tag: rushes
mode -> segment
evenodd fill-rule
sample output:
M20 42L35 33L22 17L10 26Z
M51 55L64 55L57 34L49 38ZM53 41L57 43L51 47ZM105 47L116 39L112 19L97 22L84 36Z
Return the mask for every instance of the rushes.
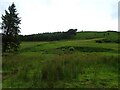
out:
M41 71L42 77L43 82L45 80L51 81L66 80L70 80L77 79L78 75L84 73L84 69L86 68L93 67L96 72L98 71L94 68L98 68L96 67L101 68L98 66L104 66L104 64L107 68L116 66L117 64L117 59L114 57L110 58L112 57L106 57L102 56L104 57L94 56L95 57L90 56L82 57L79 55L80 56L73 54L69 54L71 55L66 54L68 55L59 56L50 61L47 61L42 68L42 73Z

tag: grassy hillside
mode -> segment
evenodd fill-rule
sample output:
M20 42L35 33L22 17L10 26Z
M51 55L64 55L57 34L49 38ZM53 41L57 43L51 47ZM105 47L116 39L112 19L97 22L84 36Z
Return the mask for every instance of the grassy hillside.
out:
M110 31L104 32L95 32L91 31L87 31L85 32L77 32L77 35L73 38L76 39L87 39L100 38L105 38L114 40L118 39L118 34L120 34L120 33L111 31L110 33Z
M65 40L61 41L43 42L22 42L20 51L16 53L4 53L3 56L3 87L18 87L29 88L33 87L46 88L94 88L118 88L118 43L96 43L96 40L101 40L106 37L106 38L113 39L117 38L117 34L114 32L108 34L111 36L103 36L103 32L95 33L97 32L88 33L90 32L84 32L82 33L78 33L74 38L77 40ZM96 37L94 36L96 33Z

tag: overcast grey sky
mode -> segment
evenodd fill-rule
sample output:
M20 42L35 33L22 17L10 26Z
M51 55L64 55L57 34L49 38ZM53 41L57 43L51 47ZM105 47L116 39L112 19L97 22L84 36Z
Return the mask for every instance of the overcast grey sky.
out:
M21 27L21 34L31 34L47 32L66 31L69 29L78 29L78 31L82 31L80 30L87 31L97 31L116 30L117 32L118 28L118 1L120 0L0 0L0 17L1 17L3 13L4 15L4 10L8 9L8 6L12 4L13 1L15 4L20 17L22 19L20 27ZM1 18L0 18L0 22L1 22Z

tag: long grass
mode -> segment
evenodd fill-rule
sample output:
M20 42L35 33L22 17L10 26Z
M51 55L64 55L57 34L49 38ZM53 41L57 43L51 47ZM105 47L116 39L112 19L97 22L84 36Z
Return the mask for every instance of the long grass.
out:
M52 87L56 87L56 85L59 87L76 87L74 84L74 82L85 82L81 85L79 85L79 87L83 86L85 87L89 87L91 86L86 86L86 83L84 83L89 81L93 86L94 87L100 87L100 85L103 87L118 87L117 84L117 67L118 69L117 57L112 56L108 57L104 56L94 56L94 54L88 55L80 55L80 53L75 53L77 54L63 54L65 55L55 57L44 61L45 62L41 62L38 60L34 60L36 59L31 60L32 62L25 64L25 62L29 62L30 61L25 61L23 64L23 60L18 63L14 61L11 63L15 63L14 64L9 64L10 62L10 61L4 66L8 67L3 67L4 69L9 70L8 69L13 72L4 73L6 74L2 76L6 76L5 78L5 82L6 83L2 84L6 86L17 87L19 84L23 87L27 87L32 85L32 87ZM100 84L101 82L101 78L104 77L104 72L105 74L105 80L107 80L107 82L104 82L103 80L104 85ZM114 78L108 77L109 74L116 76ZM65 83L73 82L73 84L70 86ZM61 86L59 85L60 82L63 85ZM7 64L8 65L12 65L13 66L7 66ZM108 84L107 86L107 83L111 83L110 85ZM24 86L25 82L27 84ZM9 77L7 77L7 76L8 73ZM12 68L10 69L9 67L10 67ZM111 80L110 82L110 78L111 78ZM114 83L112 83L112 82L116 82ZM54 84L49 84L52 83ZM102 73L102 77L101 75ZM18 85L16 85L17 83ZM19 65L20 64L22 65ZM96 82L98 83L95 83ZM28 84L30 85L27 85Z
M20 52L12 54L4 54L3 57L3 88L7 87L28 88L101 88L99 87L108 88L118 88L118 61L117 44L113 43L109 44L104 43L100 44L96 44L94 40L70 40L72 41L46 42L34 42L36 43L30 42L24 42L22 43ZM69 47L72 47L76 50L72 51L69 51Z

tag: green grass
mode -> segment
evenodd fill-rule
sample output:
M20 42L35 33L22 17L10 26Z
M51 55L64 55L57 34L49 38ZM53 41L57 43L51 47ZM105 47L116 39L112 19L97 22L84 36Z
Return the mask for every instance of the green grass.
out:
M118 88L118 44L116 43L97 43L94 41L104 39L102 37L92 39L78 40L58 41L48 42L22 42L20 51L16 53L4 53L3 56L3 63L2 61L3 67L3 88L13 87L22 88L74 88ZM72 46L74 49L73 51L69 51ZM92 35L89 32L90 36Z
M75 35L74 39L87 39L100 38L106 38L111 40L115 40L118 39L118 34L120 34L120 33L116 32L91 32L88 31L84 32L78 32L76 36Z

